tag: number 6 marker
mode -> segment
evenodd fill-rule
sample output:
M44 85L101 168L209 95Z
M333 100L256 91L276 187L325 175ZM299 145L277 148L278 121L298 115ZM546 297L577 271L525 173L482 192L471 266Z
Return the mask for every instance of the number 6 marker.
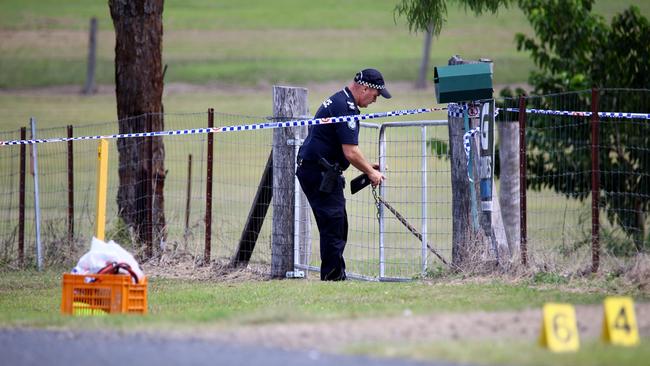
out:
M541 345L554 352L566 352L577 351L579 348L579 337L574 307L569 304L548 303L543 306L543 319L541 333L539 341Z

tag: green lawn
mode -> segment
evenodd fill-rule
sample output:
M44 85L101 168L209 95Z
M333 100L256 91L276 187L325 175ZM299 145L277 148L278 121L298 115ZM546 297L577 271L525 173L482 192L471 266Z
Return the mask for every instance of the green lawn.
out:
M182 325L264 323L326 320L401 315L405 308L415 313L518 310L541 307L545 302L566 302L576 304L599 304L608 293L624 293L635 297L635 301L649 301L648 295L623 284L616 279L579 281L559 286L540 276L527 281L521 280L515 283L508 283L498 280L478 282L458 282L454 284L418 282L386 283L351 281L340 283L329 283L309 280L248 282L234 283L186 279L182 280L155 278L149 280L149 315L145 317L129 317L131 326ZM83 328L99 324L114 328L124 325L122 317L109 317L86 322L73 317L62 316L59 309L61 296L61 275L66 269L51 268L43 272L0 270L0 327L13 326L60 326Z
M423 34L410 34L404 20L393 16L394 0L344 2L332 0L314 2L302 2L297 0L232 2L203 0L183 1L165 1L163 60L169 67L166 77L167 82L256 84L261 82L278 83L298 83L348 79L351 73L364 66L373 66L382 70L388 80L415 80L421 56ZM113 60L114 36L107 2L66 1L62 4L41 0L8 0L0 3L0 61L0 88L10 88L69 84L82 85L85 79L88 18L96 16L99 21L97 82L105 84L113 81ZM488 57L495 61L495 82L499 84L526 83L528 72L533 66L527 55L516 51L514 41L515 32L531 33L530 27L518 8L503 9L496 15L474 16L455 6L450 6L448 21L440 37L433 41L431 65L445 64L450 55L459 54L468 59ZM646 15L650 13L650 1L598 1L595 11L608 17L630 4L636 3ZM363 16L359 16L359 9L363 9Z
M377 318L402 315L406 308L415 315L448 312L506 311L541 308L545 302L565 302L573 304L600 304L607 294L623 293L634 297L636 302L649 301L648 293L640 293L615 279L574 280L560 285L540 276L509 283L498 280L477 282L455 281L451 285L444 282L378 283L351 281L340 283L326 283L310 280L247 282L238 283L154 278L149 280L148 294L149 312L147 316L73 317L60 314L61 274L64 270L50 269L44 272L0 270L0 327L30 327L54 329L135 331L156 332L163 329L186 334L203 329L227 329L247 325L322 322L362 318ZM647 338L643 338L641 346L630 348L604 346L595 339L583 339L580 352L567 354L552 354L530 341L506 339L488 339L480 341L448 340L433 342L352 343L339 351L376 357L393 357L481 364L560 365L642 365L650 353Z
M114 93L105 93L89 96L84 96L74 93L77 89L72 87L72 92L62 93L40 93L35 95L28 93L0 93L0 131L14 130L29 124L29 117L35 117L39 128L61 127L71 124L77 126L87 125L93 123L117 121L117 113ZM214 112L263 117L272 115L272 85L251 88L225 87L210 91L203 90L187 92L166 92L163 97L163 103L166 111L174 113L184 113L207 112L208 108L215 108ZM421 90L405 87L392 91L394 97L389 100L382 99L361 112L368 113L438 106L432 89ZM345 85L347 81L329 82L324 86L314 83L308 85L295 83L290 85L308 87L309 111L314 114L324 99ZM407 116L408 119L446 119L446 113L439 112L418 116Z
M360 354L399 358L407 358L425 361L435 360L480 365L510 365L533 366L549 365L558 366L633 366L645 364L650 357L650 339L644 338L639 346L633 348L604 345L598 340L583 341L578 351L567 353L552 353L533 343L517 340L496 340L474 342L445 340L438 342L401 343L360 345L350 347L346 350L353 354Z

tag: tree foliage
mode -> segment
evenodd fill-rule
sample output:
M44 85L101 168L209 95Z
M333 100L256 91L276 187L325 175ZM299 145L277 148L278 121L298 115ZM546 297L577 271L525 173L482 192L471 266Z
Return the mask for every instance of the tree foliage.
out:
M423 31L427 31L430 26L434 36L439 35L447 18L447 0L403 0L394 8L394 16L405 16L409 26L409 30L414 32ZM496 13L501 5L507 7L513 0L455 0L455 2L463 6L466 10L471 10L474 14L479 15L488 10L492 13Z
M647 19L641 15L638 8L633 6L613 18L611 26L606 23L603 17L591 12L593 0L520 0L519 5L531 24L535 32L535 38L520 33L516 35L517 48L531 53L531 57L540 70L532 72L529 81L537 93L543 94L600 87L650 88L650 65L647 61L650 54L650 26Z
M538 95L593 88L650 88L650 23L640 13L637 7L633 6L614 16L610 25L600 16L592 13L593 0L520 0L519 5L535 30L535 38L520 34L516 35L517 49L529 52L539 70L531 72L529 81ZM618 224L634 242L636 250L642 250L647 243L645 223L650 204L650 123L644 122L605 120L600 123L599 167L601 190L600 200L610 222ZM559 129L556 120L541 117L536 129L530 130L527 136L529 152L528 165L531 173L540 178L531 182L532 188L549 187L569 197L583 199L588 198L591 187L591 152L588 146L590 139L590 128L587 119L562 119L563 128ZM650 91L619 91L602 91L599 111L648 112ZM555 109L588 108L591 102L587 93L548 99L537 107Z
M534 37L518 33L515 38L518 50L529 52L539 70L532 71L529 80L536 94L548 94L597 88L627 88L650 89L650 23L634 5L613 17L610 25L602 16L592 13L594 0L517 0L518 4L535 31ZM646 238L646 214L650 206L650 122L613 121L601 122L599 156L600 163L601 207L605 208L610 222L619 225L634 242L633 249L640 250L650 248L650 237ZM591 175L590 126L584 118L565 120L564 128L556 128L552 119L540 118L539 128L528 131L527 142L529 147L528 164L531 173L540 178L529 181L529 187L535 189L548 187L571 198L583 200L590 196ZM435 36L439 35L447 16L447 0L402 0L395 8L394 14L406 17L411 31L424 31L431 27ZM600 111L649 112L650 91L619 91L601 92ZM586 108L590 106L589 94L578 94L541 99L537 108L567 109ZM456 2L478 15L486 11L497 12L498 7L511 5L515 0L457 0Z

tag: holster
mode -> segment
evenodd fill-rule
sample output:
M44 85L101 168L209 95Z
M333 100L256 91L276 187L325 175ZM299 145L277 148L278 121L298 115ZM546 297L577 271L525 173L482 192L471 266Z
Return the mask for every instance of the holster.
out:
M324 158L319 159L319 164L324 168L325 168L319 189L322 193L331 193L336 187L338 183L339 176L341 175L341 170L338 163L331 164Z

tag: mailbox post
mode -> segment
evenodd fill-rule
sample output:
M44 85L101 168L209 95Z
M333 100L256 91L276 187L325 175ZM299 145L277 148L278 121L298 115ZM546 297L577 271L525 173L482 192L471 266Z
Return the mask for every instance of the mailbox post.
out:
M465 61L455 56L450 61L450 65L434 68L434 78L435 96L439 103L449 103L449 139L451 155L452 177L452 201L453 227L452 260L455 265L462 266L467 262L477 262L476 254L481 253L481 257L485 257L486 249L499 261L499 252L492 224L492 206L494 146L494 108L491 60ZM470 153L465 155L464 139L469 136ZM483 243L488 245L481 248L473 247L473 243ZM479 137L478 152L474 143L476 133Z

